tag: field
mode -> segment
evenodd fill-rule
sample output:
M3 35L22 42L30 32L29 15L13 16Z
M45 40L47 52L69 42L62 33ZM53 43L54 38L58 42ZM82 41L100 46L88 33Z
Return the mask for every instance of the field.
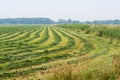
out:
M74 24L65 24L63 25L0 25L0 80L120 80L120 27L118 26L106 25L96 25Z

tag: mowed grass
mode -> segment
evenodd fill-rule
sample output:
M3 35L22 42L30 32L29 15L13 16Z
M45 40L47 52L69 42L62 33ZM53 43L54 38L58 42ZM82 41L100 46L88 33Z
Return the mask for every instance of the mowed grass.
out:
M119 80L120 78L120 63L119 65L120 59L120 28L118 27L113 27L106 25L95 25L75 24L71 24L69 25L65 24L63 25L1 25L0 28L0 80Z

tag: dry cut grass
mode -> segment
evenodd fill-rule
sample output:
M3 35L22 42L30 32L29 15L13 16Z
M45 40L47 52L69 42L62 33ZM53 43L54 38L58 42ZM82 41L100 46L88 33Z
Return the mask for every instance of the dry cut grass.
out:
M86 65L80 65L74 66L66 64L62 66L58 67L51 72L53 73L49 76L48 76L46 80L120 80L120 57L119 55L115 55L113 58L112 63L109 67L104 66L103 68L102 66L99 68L97 68L97 65L95 68L91 68Z

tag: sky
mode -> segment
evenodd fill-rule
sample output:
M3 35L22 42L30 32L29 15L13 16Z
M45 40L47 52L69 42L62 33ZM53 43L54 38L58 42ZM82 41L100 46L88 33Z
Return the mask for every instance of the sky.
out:
M102 20L106 20L110 19L111 20L116 19L120 19L120 0L0 0L0 18L21 18L26 17L24 18L41 17L50 18L56 21L59 19L70 19L84 21Z

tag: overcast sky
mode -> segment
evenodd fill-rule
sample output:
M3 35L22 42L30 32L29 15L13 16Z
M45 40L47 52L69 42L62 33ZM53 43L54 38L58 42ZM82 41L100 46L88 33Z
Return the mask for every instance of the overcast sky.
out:
M0 18L9 18L28 17L47 17L52 19L55 20L63 18L63 19L67 19L71 18L71 19L83 21L90 20L90 21L95 20L99 20L116 19L120 19L120 0L0 0Z

